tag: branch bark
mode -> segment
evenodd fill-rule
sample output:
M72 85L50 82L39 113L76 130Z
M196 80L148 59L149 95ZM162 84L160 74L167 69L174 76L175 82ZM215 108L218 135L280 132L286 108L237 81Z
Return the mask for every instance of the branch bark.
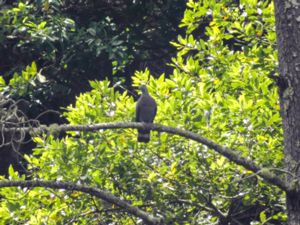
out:
M126 123L104 123L92 125L67 125L69 124L62 125L42 126L35 128L30 127L18 128L5 128L4 130L8 132L13 131L19 130L25 132L29 132L34 134L43 132L48 133L54 132L55 133L59 132L74 131L94 131L112 129L125 129L132 128L139 129L139 128L164 132L177 135L193 140L206 146L214 150L224 156L231 161L257 174L266 181L274 185L287 192L293 191L293 188L283 180L266 168L262 168L253 161L240 156L239 151L228 148L202 136L192 132L168 126L164 126L159 124L150 124L131 122Z
M127 212L140 218L147 224L152 225L157 225L162 224L162 218L155 217L144 211L139 209L139 208L131 205L125 201L117 197L106 191L101 190L97 188L91 187L84 185L80 185L69 182L47 181L43 181L35 180L33 181L0 181L0 188L9 187L23 187L21 188L28 187L26 188L35 187L41 187L57 189L63 189L73 191L77 191L89 194L89 195L94 196L110 203L118 206L126 210Z

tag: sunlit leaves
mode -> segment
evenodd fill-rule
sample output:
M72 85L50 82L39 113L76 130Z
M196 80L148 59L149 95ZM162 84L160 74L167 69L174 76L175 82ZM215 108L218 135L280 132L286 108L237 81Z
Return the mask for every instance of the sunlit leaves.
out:
M263 1L243 1L238 5L229 1L194 1L190 0L181 27L187 28L187 35L178 37L178 42L171 42L178 49L178 56L172 59L173 73L167 77L163 75L155 79L147 69L136 72L132 79L133 88L146 83L150 93L159 105L155 122L188 130L198 133L232 149L242 156L272 170L281 167L283 155L281 120L279 112L278 91L275 84L267 75L276 67L276 59L273 9L273 5ZM184 138L163 133L151 132L151 140L148 144L137 143L136 130L100 130L96 132L69 132L66 137L60 139L49 136L37 137L35 140L38 145L32 156L26 156L33 178L65 180L81 183L105 189L156 215L162 215L171 224L216 224L224 213L237 221L241 214L254 224L268 223L272 219L279 223L285 220L283 194L280 190L266 184L255 174L229 162L226 158L199 144ZM77 220L84 224L110 223L133 224L128 214L120 213L112 206L78 193L70 193L55 191L50 193L46 190L37 189L30 192L31 196L22 200L24 206L31 200L34 210L44 206L45 210L37 210L34 215L24 215L29 221L42 221L50 214L54 222L61 223ZM134 121L135 113L135 105L133 97L127 91L119 92L106 81L90 81L92 90L78 96L74 105L68 107L65 115L70 124L91 124L105 122L119 122ZM102 48L103 44L97 37L103 30L92 27L86 30L90 38L86 41L90 47ZM0 210L6 220L10 208L3 201ZM196 35L201 21L206 25L203 36ZM111 214L99 213L106 209L116 212ZM112 45L122 45L115 38ZM17 191L5 195L21 195ZM85 213L91 216L80 216Z
M238 149L244 157L249 157L266 166L282 165L282 137L281 120L279 112L278 94L273 81L267 77L269 72L273 70L277 64L277 54L274 49L275 41L273 5L262 1L241 1L239 5L226 1L189 1L187 10L181 26L186 27L188 34L184 37L180 36L177 43L171 42L179 50L178 57L171 62L176 69L173 75L190 76L198 83L199 90L203 90L198 95L198 109L205 111L202 117L206 119L206 126L200 121L193 121L203 134L229 146ZM206 34L205 38L196 39L200 21L208 24L205 28ZM197 59L200 65L197 73L188 70L196 65L190 58ZM210 169L217 171L221 169L213 160L210 165ZM253 202L259 201L260 192L250 197ZM218 182L218 186L227 185L225 180ZM227 177L233 176L222 168Z
M22 71L21 74L15 73L14 74L8 85L12 89L11 91L12 93L16 93L20 96L24 96L28 95L33 92L34 88L37 88L37 85L40 84L44 83L47 81L44 75L42 75L41 71L37 71L37 66L35 62L31 62L33 64L26 66L25 70Z

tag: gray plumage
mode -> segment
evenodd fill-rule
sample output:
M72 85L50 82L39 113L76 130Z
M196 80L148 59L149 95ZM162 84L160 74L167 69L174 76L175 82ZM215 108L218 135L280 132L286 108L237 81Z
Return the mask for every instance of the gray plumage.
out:
M157 110L157 105L155 101L149 94L146 86L141 84L140 89L142 93L136 104L136 122L153 123ZM150 138L150 130L148 130L138 129L138 142L145 142L145 143L149 142Z

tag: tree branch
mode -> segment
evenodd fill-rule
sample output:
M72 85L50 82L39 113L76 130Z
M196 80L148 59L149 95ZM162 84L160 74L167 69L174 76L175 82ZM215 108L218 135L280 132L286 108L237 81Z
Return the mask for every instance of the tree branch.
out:
M240 155L239 151L228 148L202 136L192 132L168 126L164 126L159 124L150 124L131 122L126 123L104 123L92 125L60 125L42 126L34 128L30 127L12 128L5 128L4 131L10 132L14 131L18 131L29 132L35 134L46 132L47 133L51 132L58 133L56 132L77 131L92 131L112 129L125 129L129 128L153 130L177 135L193 140L202 144L214 150L222 155L231 161L255 173L266 181L274 185L287 192L291 191L294 189L283 180L266 168L263 168L259 166L254 162L241 156Z
M152 225L157 225L162 224L162 218L155 217L140 209L134 206L133 206L108 192L101 190L97 188L91 187L85 185L81 185L75 184L71 182L46 181L42 181L36 180L32 181L28 180L29 181L0 181L0 188L9 187L23 187L21 188L28 187L26 188L35 187L44 187L56 189L63 189L73 191L77 191L89 194L89 195L97 197L112 204L116 205L126 210L127 212L140 218L147 224Z

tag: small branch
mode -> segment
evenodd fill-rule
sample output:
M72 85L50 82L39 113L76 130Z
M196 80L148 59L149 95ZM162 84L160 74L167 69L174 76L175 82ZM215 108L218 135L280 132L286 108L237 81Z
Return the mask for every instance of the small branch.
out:
M26 188L35 187L43 187L57 189L63 189L71 191L77 191L89 194L89 195L97 197L112 204L116 205L126 210L127 212L140 218L147 224L152 225L157 225L162 224L162 218L155 217L142 210L137 207L133 206L108 192L101 190L97 188L91 187L84 185L80 185L69 182L47 181L41 181L35 180L33 181L0 181L0 188L9 187L23 187L21 188L28 187Z
M235 150L222 146L215 142L202 136L192 132L168 126L164 126L159 124L150 124L131 122L126 123L106 123L91 125L64 125L46 126L42 125L42 126L34 128L30 127L18 128L5 128L4 131L7 132L12 131L16 131L31 132L35 134L46 132L50 132L54 130L55 132L78 131L93 131L111 129L129 129L127 128L144 129L153 130L177 135L193 140L202 144L214 150L224 156L231 161L255 173L256 173L266 181L276 186L285 191L292 191L292 188L276 175L269 170L261 167L257 165L252 161L245 158L241 156L239 151Z

